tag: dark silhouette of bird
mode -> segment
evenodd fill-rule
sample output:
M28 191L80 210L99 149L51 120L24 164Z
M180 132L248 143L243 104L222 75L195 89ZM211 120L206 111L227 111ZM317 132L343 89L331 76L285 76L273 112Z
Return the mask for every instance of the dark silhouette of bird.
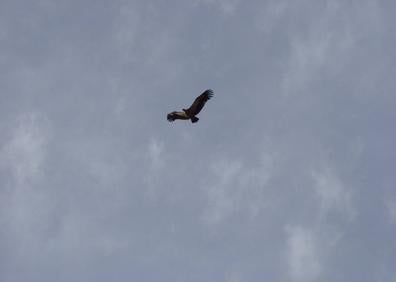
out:
M202 110L202 109L207 101L213 96L213 92L211 89L207 89L209 90L206 90L200 95L195 99L191 106L187 109L182 109L182 111L174 111L168 114L167 115L167 121L172 122L177 119L185 120L189 120L190 119L192 123L195 123L200 119L195 116Z

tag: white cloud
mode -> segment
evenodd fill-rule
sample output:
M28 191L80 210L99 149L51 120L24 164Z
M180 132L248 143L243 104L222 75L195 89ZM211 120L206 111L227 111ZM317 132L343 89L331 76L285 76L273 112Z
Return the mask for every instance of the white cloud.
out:
M292 41L291 46L291 51L288 68L284 76L283 85L284 94L288 95L295 91L305 87L308 84L315 80L320 72L321 68L326 68L330 70L334 67L338 67L339 65L344 63L345 55L347 51L352 45L352 39L348 32L340 33L336 33L330 30L322 29L319 28L309 35L308 39L295 37Z
M1 159L0 164L1 168L10 171L17 187L29 184L37 177L40 175L42 165L45 155L45 146L48 138L45 129L47 121L41 116L35 113L22 114L17 120L16 126L11 134L11 138L5 144L2 148L0 153Z
M230 15L234 14L237 8L237 6L239 2L239 0L218 0L217 2L224 14Z
M273 166L273 159L271 155L262 153L261 162L256 166L248 168L241 161L235 160L220 160L212 163L211 168L213 175L213 179L204 188L208 198L208 205L204 211L203 218L206 223L211 224L219 223L226 219L235 212L242 213L250 219L254 219L261 209L266 206L265 195L265 187L272 174Z
M329 71L338 70L341 66L347 62L347 55L354 45L354 38L349 26L338 16L339 12L337 5L328 5L323 13L318 16L311 17L310 27L305 33L297 32L292 36L290 44L290 55L283 80L283 93L286 95L292 94L296 91L303 89L312 82L316 80L322 69ZM279 9L283 11L284 7Z
M232 186L237 179L237 177L240 172L242 168L242 164L239 162L232 162L230 163L222 162L216 164L212 166L213 171L217 177L217 183L211 186L208 191L209 202L209 206L204 215L206 222L213 224L219 222L231 213L237 209L237 205L238 195L237 196L238 191L233 191Z
M354 218L357 213L353 207L351 193L343 184L334 172L329 168L327 168L323 170L316 170L312 172L312 178L314 182L314 189L319 200L320 206L320 218L323 219L328 213L336 211L343 214L350 220Z
M289 269L289 274L292 281L296 282L303 281L307 282L312 281L317 281L322 271L322 265L317 250L317 242L313 232L311 230L298 226L289 226L286 228L287 236L287 253Z
M225 281L228 282L240 282L245 280L242 277L241 273L240 273L236 271L231 271L228 273L226 273Z
M0 170L5 172L6 178L1 180L6 184L7 189L2 190L1 205L0 220L4 225L6 232L14 242L16 247L14 255L22 254L30 251L33 252L40 247L37 240L40 236L40 230L46 225L49 214L48 210L51 203L48 202L48 198L44 194L39 182L44 178L45 174L44 168L46 153L46 146L49 141L49 132L48 121L43 115L36 113L27 113L19 116L13 124L9 133L3 135L10 137L5 142L0 151Z
M151 138L147 146L146 156L148 160L148 164L146 168L145 181L147 185L147 189L145 195L147 197L151 200L155 200L159 198L161 193L158 193L158 189L161 187L161 183L162 171L164 167L165 163L164 144L163 142L155 138Z
M136 8L132 6L124 6L120 8L120 12L114 24L115 31L114 35L117 48L123 60L127 62L135 62L138 58L135 54L137 50L139 39L138 37L141 31L142 26L141 17Z
M387 130L386 121L376 114L384 111L384 92L392 88L392 70L376 74L369 69L392 66L391 8L378 19L374 16L378 1L365 0L359 1L272 0L247 2L236 0L197 0L199 7L177 1L172 4L155 1L116 1L98 5L85 1L56 5L47 12L13 1L5 1L1 18L0 39L9 39L1 48L0 61L7 63L0 85L1 114L0 159L0 278L16 281L91 281L103 281L111 277L171 281L183 280L206 281L213 279L229 281L333 281L342 276L354 281L373 272L378 264L384 263L384 269L392 271L392 255L387 244L375 244L392 229L377 218L375 207L364 205L373 194L381 196L384 191L380 184L375 191L369 187L379 176L386 181L391 177L391 169L382 169L391 155L377 151L393 131L379 130L378 122ZM220 118L195 125L184 123L169 125L163 117L173 98L189 91L210 83L219 94L211 105ZM376 96L374 104L354 100L350 93L362 86L362 80L373 89L379 85L385 88L369 92ZM37 113L23 115L11 126L7 124L14 111L37 108L49 116L52 127L47 131L46 118ZM396 203L389 200L385 211L392 223L396 222ZM290 103L283 103L282 83L286 94L305 93ZM40 20L30 29L15 18L30 18ZM273 145L261 155L263 134ZM322 148L329 152L331 161L322 162ZM374 221L378 232L362 232ZM357 206L363 216L352 222ZM382 29L373 19L389 25ZM255 30L254 23L269 23ZM364 256L374 248L378 255ZM348 111L357 116L354 120L349 119ZM363 139L352 146L358 134ZM341 156L346 149L351 156Z
M195 3L196 4L202 3L208 5L217 7L222 13L228 16L229 16L233 15L236 11L237 7L239 3L239 0L196 0Z
M331 169L329 164L326 164L324 168L315 168L311 173L314 196L317 200L313 202L318 204L312 207L319 212L313 214L313 221L307 225L303 225L296 223L287 224L285 228L287 235L286 246L287 244L287 257L289 268L289 274L292 281L318 281L326 266L327 259L334 253L343 237L344 233L343 229L337 224L331 224L328 220L330 216L339 215L341 219L349 221L353 220L357 214L353 204L351 189L348 189L335 172L335 170Z
M265 6L259 17L256 20L257 25L259 29L266 33L270 33L273 29L278 23L279 21L283 16L288 7L288 5L286 1L268 1Z
M396 198L388 198L390 199L385 199L385 204L387 211L389 219L392 224L396 224Z
M148 152L152 168L154 168L154 169L162 167L164 164L163 156L164 146L163 142L161 142L153 138L152 138L149 143L148 148Z
M78 252L80 253L80 257L75 260L84 260L92 253L99 255L110 255L127 248L129 244L127 240L114 230L110 230L104 227L106 221L106 214L114 212L114 210L108 209L105 216L99 212L91 214L83 214L71 211L62 217L62 224L58 233L46 243L48 253L59 253L63 255L69 256Z

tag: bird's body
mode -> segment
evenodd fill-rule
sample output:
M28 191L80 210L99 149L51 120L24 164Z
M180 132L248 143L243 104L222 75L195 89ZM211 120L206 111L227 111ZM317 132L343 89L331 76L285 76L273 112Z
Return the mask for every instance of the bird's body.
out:
M202 109L207 101L213 96L213 91L209 89L208 89L195 99L192 105L187 109L182 109L182 111L174 111L168 114L166 119L170 122L172 122L177 119L186 120L190 119L193 124L199 120L196 116Z
M191 118L186 114L186 112L185 111L177 112L179 111L175 111L171 113L175 116L177 116L177 119L187 120Z

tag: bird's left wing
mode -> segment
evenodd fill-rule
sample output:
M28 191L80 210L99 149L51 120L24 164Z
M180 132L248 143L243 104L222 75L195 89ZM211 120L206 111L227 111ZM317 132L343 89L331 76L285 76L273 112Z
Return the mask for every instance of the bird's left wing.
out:
M198 114L202 109L207 101L212 98L213 94L213 90L209 89L207 90L206 90L194 100L193 104L187 109L188 112L194 116Z

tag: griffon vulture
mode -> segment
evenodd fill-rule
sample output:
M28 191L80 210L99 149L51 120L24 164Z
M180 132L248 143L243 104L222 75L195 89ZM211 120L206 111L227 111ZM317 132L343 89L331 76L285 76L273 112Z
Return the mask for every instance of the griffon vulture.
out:
M187 109L182 109L182 111L174 111L168 114L166 119L170 122L172 122L177 119L186 120L190 119L193 124L199 120L196 116L202 109L207 101L213 96L213 91L210 89L208 89L195 99L192 105Z

